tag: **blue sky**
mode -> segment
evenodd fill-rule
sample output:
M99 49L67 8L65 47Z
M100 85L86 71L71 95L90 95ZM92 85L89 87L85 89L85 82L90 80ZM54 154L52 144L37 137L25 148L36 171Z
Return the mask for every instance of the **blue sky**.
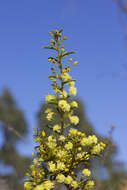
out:
M30 154L33 148L32 135L32 128L36 123L36 113L39 108L41 102L43 102L45 96L50 90L50 86L48 78L50 71L47 59L50 54L50 52L41 48L43 46L47 45L49 41L49 37L48 32L54 29L59 29L64 28L64 34L68 36L68 40L65 44L68 50L76 50L78 53L73 57L79 61L79 65L73 70L72 75L77 79L78 95L83 100L86 107L88 117L96 130L102 134L107 135L111 125L115 125L114 139L119 148L119 159L123 161L127 164L127 151L125 147L127 146L126 136L127 132L127 79L127 51L125 33L120 21L120 14L119 10L113 1L109 0L104 1L100 0L91 1L77 0L66 0L62 1L54 0L43 1L45 0L17 0L5 0L0 2L0 91L1 93L4 86L9 87L16 98L20 107L24 110L30 128L29 143L20 151L24 154ZM20 143L18 147L22 147L25 143Z

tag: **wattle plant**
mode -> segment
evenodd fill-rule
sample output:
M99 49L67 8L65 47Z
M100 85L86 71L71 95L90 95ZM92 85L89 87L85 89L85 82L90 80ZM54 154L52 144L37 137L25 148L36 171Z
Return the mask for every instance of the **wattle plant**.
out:
M85 134L78 130L79 118L75 113L75 109L78 109L78 104L76 101L72 100L72 96L75 96L77 92L75 85L75 81L69 74L70 70L77 65L77 61L73 62L72 58L66 58L72 54L76 52L66 52L64 46L62 42L68 38L66 37L62 37L62 30L58 31L53 30L49 33L52 37L51 42L51 46L43 47L49 49L50 49L56 52L56 57L49 57L48 60L51 65L52 75L48 77L52 81L52 85L54 93L46 95L46 100L49 107L45 111L45 116L49 122L48 126L51 130L51 134L47 134L44 130L40 131L35 128L34 136L35 138L35 142L38 144L35 148L35 152L32 156L34 157L32 164L26 174L26 179L23 187L27 190L47 190L54 189L57 184L61 184L65 185L67 189L71 189L84 190L94 189L95 183L91 176L91 172L89 169L89 167L91 160L101 155L101 153L104 149L105 145L103 142L98 142L96 135L86 136ZM56 115L59 119L55 120ZM52 110L51 104L54 108Z

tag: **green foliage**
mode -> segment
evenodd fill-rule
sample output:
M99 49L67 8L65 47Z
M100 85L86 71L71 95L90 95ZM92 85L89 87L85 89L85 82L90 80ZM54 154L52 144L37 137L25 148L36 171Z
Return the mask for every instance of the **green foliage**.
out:
M4 89L4 90L0 97L0 125L2 129L4 137L4 142L0 150L0 162L7 166L11 166L13 169L12 173L7 175L4 175L0 173L0 178L4 179L11 189L16 190L20 190L24 189L22 184L25 171L25 169L28 165L30 163L30 159L26 157L21 156L17 151L16 148L16 143L23 138L23 136L27 134L28 130L27 128L27 124L25 120L23 112L19 109L12 95L8 89Z

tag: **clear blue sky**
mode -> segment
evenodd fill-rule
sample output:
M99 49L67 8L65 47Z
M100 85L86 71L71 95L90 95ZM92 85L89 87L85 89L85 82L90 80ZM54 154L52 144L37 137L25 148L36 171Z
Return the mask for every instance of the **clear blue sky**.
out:
M2 92L3 87L8 86L16 98L19 104L26 114L29 125L30 133L29 137L30 143L20 152L30 154L33 148L32 137L32 126L36 125L36 113L40 104L44 99L45 95L49 92L50 88L48 77L50 72L47 60L49 53L48 51L41 49L41 47L48 44L49 40L48 32L57 28L59 29L64 28L64 34L68 36L68 42L65 43L68 50L77 50L75 57L79 62L79 66L72 73L75 78L77 78L78 96L82 98L86 106L87 115L97 131L103 134L107 135L110 127L113 123L116 127L114 134L114 139L119 148L119 159L123 161L127 164L127 142L126 138L127 134L127 71L123 66L127 66L127 50L124 31L120 23L120 18L119 11L113 1L109 0L104 1L100 0L63 0L65 1L57 0L36 0L24 0L20 1L14 0L5 0L0 2L0 92ZM19 147L22 147L20 143Z

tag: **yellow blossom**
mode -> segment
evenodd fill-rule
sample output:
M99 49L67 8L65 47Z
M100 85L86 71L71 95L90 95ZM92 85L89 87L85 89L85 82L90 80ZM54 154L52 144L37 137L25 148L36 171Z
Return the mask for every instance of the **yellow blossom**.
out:
M53 110L51 108L47 108L45 111L46 114L47 112L47 114L51 112Z
M65 91L61 92L61 93L60 97L63 98L67 98L68 95L66 91Z
M71 185L75 190L78 186L78 185L77 181L72 181Z
M70 132L71 135L76 135L78 131L76 130L78 129L71 128L69 132Z
M59 140L63 142L65 141L65 137L62 135L60 135Z
M58 125L54 125L53 130L53 131L58 132L60 132L61 126L57 124Z
M72 180L73 180L71 176L68 175L65 179L65 181L64 179L65 184L71 184Z
M70 81L69 83L68 81L68 85L72 87L74 87L75 83L74 81Z
M50 42L53 43L54 43L54 39L51 39Z
M35 153L32 153L32 157L36 156L35 155Z
M46 134L43 130L42 132L42 136L45 137L46 135Z
M46 99L47 102L52 102L56 100L56 97L54 95L48 94L45 99Z
M91 171L87 169L84 169L82 172L82 173L84 176L88 176L88 178L91 174Z
M68 142L65 146L66 149L69 150L73 148L73 144L70 142Z
M58 106L63 110L61 111L67 112L65 111L69 112L70 110L70 106L67 102L66 100L61 100L58 102Z
M57 182L59 183L63 183L65 179L65 176L62 174L58 174L56 178Z
M78 63L76 60L73 64L76 66Z
M56 169L56 165L52 162L54 161L52 161L48 163L49 171L54 172Z
M47 119L47 120L51 121L53 118L54 112L49 112L46 117Z
M101 150L101 148L100 144L98 144L94 146L91 151L92 154L99 154Z
M72 108L77 108L78 107L78 103L76 101L72 101L70 105L71 105Z
M77 125L79 123L79 119L78 116L70 116L69 118L71 123L75 125Z
M88 181L86 186L89 187L93 187L94 185L94 181L90 180Z
M57 169L60 170L64 170L65 166L66 165L62 162L58 161L57 164Z
M69 93L74 96L77 94L77 89L73 86L71 86L69 90Z
M26 190L30 190L31 188L31 183L30 182L26 182L24 183L24 187Z
M54 183L48 180L46 181L40 185L39 185L34 189L37 190L49 190L54 188Z
M67 81L71 80L71 76L67 73L63 73L62 76L62 78L66 81Z

